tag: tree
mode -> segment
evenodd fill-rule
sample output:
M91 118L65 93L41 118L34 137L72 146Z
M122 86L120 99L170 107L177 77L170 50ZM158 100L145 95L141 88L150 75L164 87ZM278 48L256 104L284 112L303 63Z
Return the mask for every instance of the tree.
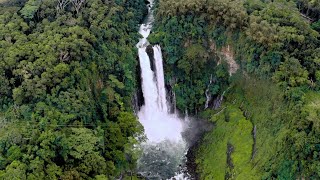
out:
M13 180L18 180L18 179L22 180L26 180L26 172L27 168L26 164L23 163L19 161L13 161L11 164L6 167L5 171L0 172L0 175L1 179L8 180L12 179Z
M20 11L22 15L25 19L33 19L38 10L39 10L40 6L42 0L29 0L25 5Z
M278 71L274 74L273 79L282 86L287 87L287 86L294 87L306 85L307 85L311 82L308 79L308 71L303 68L300 63L298 59L292 58L287 58L280 66Z
M57 4L56 9L58 13L62 12L67 6L70 2L70 0L57 0Z
M76 12L76 14L78 14L82 6L85 4L86 0L70 0L73 5L74 8Z

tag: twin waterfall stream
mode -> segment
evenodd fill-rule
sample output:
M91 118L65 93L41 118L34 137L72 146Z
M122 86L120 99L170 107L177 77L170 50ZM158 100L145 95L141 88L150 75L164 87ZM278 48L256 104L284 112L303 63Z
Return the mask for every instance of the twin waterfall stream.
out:
M154 62L154 71L151 67L151 60L146 51L147 47L150 43L146 40L150 33L154 19L152 7L153 5L153 0L149 0L150 4L148 5L149 11L144 24L141 25L139 32L143 37L137 45L139 52L139 58L141 71L142 89L144 100L144 104L138 113L139 120L144 127L146 135L148 139L142 146L143 150L143 154L138 163L138 170L140 174L148 179L175 179L179 180L188 179L186 175L183 173L185 158L185 154L187 150L187 146L181 135L183 131L186 127L184 121L178 118L177 114L170 114L170 105L167 100L164 78L163 62L161 48L159 45L153 46Z
M154 46L153 49L154 53L155 67L155 74L151 68L150 60L146 52L146 47L139 48L139 56L141 69L142 85L142 89L145 102L138 114L139 120L144 126L146 134L150 142L159 143L165 140L170 140L177 143L182 140L181 133L183 130L183 125L180 119L174 114L169 114L168 102L167 102L165 86L161 51L160 46Z

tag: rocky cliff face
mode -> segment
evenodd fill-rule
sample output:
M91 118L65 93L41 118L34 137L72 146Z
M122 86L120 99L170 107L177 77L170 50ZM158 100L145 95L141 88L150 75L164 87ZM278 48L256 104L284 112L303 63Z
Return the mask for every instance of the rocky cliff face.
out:
M223 46L221 49L218 49L214 41L215 40L210 40L209 43L209 47L211 52L215 53L219 58L219 60L218 64L222 63L223 59L229 66L229 74L230 76L235 73L236 73L239 68L240 68L236 61L235 62L234 53L232 49L232 46L230 45Z

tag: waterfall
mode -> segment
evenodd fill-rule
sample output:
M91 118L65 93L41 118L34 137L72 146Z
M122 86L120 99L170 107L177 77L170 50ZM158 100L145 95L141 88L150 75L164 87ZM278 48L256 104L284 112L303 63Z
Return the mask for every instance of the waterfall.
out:
M152 71L150 59L146 51L146 47L150 44L149 43L146 38L149 36L154 18L153 19L152 6L154 2L150 1L151 5L149 7L149 13L144 24L141 25L139 33L144 37L139 40L141 41L137 44L139 55L140 67L141 69L142 89L145 102L144 107L143 105L138 113L139 119L143 126L144 126L147 137L150 142L158 143L162 141L167 140L177 142L182 141L181 133L183 130L183 125L182 121L178 118L176 114L170 114L167 101L165 85L164 78L163 61L161 49L160 45L153 46L155 70L155 72Z
M159 45L153 47L155 63L156 65L156 76L158 91L158 95L159 99L158 100L158 105L161 109L164 112L168 112L167 102L165 85L164 80L163 64L161 48Z
M145 100L145 104L138 113L139 120L144 126L146 135L150 142L158 143L162 141L167 140L178 142L182 140L181 133L183 130L182 121L176 117L178 116L174 114L169 114L169 110L167 106L166 92L164 80L164 75L163 71L162 58L160 51L161 50L159 46L155 46L154 49L156 49L155 53L155 68L156 74L151 70L151 66L150 59L147 53L145 47L139 48L139 54L142 82L142 87L143 95Z
M177 107L176 100L176 96L175 91L172 92L173 96L172 94L173 98L172 96L173 100L172 101L173 103L173 113L177 113Z
M145 103L137 114L140 122L144 126L145 134L148 138L147 142L143 144L143 154L138 163L138 171L144 176L149 179L183 179L184 175L179 171L184 160L186 151L186 144L182 137L182 133L185 128L183 122L175 113L171 114L168 106L169 104L166 97L166 92L164 76L163 59L160 45L156 45L152 47L154 57L149 57L146 50L150 43L146 40L151 31L152 25L154 20L152 7L153 5L153 1L149 0L150 4L149 8L149 12L145 23L141 25L139 32L143 37L137 45L141 72L141 83L144 100ZM154 72L151 67L151 59L154 60Z
M143 95L146 103L143 105L138 113L139 120L144 127L145 133L148 139L146 143L142 145L144 153L138 163L140 173L150 179L169 179L174 176L180 174L174 178L177 179L183 179L184 175L183 173L178 173L180 166L184 161L186 149L186 144L182 137L182 133L185 127L182 120L175 114L170 114L167 104L166 93L164 78L163 65L160 46L154 46L155 73L152 71L151 66L150 59L146 51L146 47L139 48L139 56L141 72L142 86Z
M169 140L175 142L182 141L181 133L183 130L183 125L180 119L174 114L169 114L169 109L167 108L167 104L165 88L163 71L162 64L162 59L159 55L155 60L156 74L151 69L150 60L146 51L146 47L141 47L143 48L139 48L139 54L142 82L142 89L145 102L144 106L142 106L140 111L138 112L138 116L140 121L143 125L145 129L145 132L149 141L154 143L158 143L165 140ZM161 50L158 46L155 46L154 48Z
M210 90L211 89L209 89L212 83L212 74L211 74L209 83L205 92L206 98L205 108L203 109L207 109L209 106L209 101L210 103L212 96L211 98Z

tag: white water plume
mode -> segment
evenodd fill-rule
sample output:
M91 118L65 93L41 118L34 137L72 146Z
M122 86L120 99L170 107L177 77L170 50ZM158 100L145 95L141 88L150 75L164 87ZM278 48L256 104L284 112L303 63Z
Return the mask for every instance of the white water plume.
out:
M150 60L144 48L139 48L139 54L141 70L142 84L143 95L145 100L145 103L138 114L139 120L144 125L146 135L149 141L153 143L158 143L165 140L169 140L175 142L183 141L181 134L183 130L183 124L181 120L174 114L169 114L169 109L168 111L167 104L166 95L163 77L163 69L158 67L159 63L156 63L156 71L162 71L154 73L151 69ZM159 77L155 78L156 73ZM159 61L163 59L154 59Z

